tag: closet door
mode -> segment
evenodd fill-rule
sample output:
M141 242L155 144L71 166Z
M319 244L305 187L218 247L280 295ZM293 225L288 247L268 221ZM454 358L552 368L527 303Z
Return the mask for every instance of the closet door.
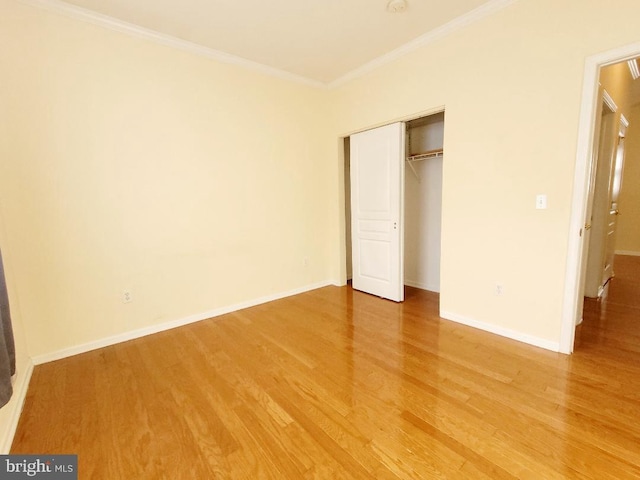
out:
M405 123L396 123L353 135L350 137L352 236L353 288L398 302L404 301L403 266L403 221L404 185Z

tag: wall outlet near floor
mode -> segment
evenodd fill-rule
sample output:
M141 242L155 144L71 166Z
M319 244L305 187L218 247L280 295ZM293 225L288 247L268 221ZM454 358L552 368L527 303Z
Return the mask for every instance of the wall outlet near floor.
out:
M128 303L132 301L132 295L130 290L124 290L122 293L122 302L124 303Z
M497 283L495 286L495 294L498 296L502 296L504 293L504 287L501 283Z
M309 257L305 256L302 261L302 265L304 268L308 267L309 263Z

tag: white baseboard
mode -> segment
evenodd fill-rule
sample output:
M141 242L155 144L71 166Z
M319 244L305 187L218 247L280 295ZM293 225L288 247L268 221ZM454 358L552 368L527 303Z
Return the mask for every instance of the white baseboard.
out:
M616 251L615 249L615 254L618 255L636 256L640 256L640 252L638 251L617 250Z
M487 323L468 318L451 312L441 311L439 317L472 327L505 337L514 340L538 347L556 352L560 352L560 346L559 342L555 342L533 336Z
M309 285L288 291L270 295L228 306L223 307L167 322L126 332L94 341L41 355L32 358L34 364L38 365L112 345L164 331L229 313L302 293L324 287L333 284L328 281Z
M432 284L424 284L420 282L405 279L404 281L404 285L416 288L433 292L439 293L440 290L438 285Z
M15 382L13 386L13 395L11 399L3 408L9 409L8 416L10 420L1 426L4 427L4 431L0 432L0 454L9 454L17 428L26 397L29 384L33 372L34 364L29 358L22 372L19 371Z

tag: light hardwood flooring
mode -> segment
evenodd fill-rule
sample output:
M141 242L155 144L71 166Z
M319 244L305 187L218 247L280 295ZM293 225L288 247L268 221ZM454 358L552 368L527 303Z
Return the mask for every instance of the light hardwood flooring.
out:
M40 366L35 369L11 453L78 453L81 479L434 479L640 479L640 259L625 257L618 260L618 276L612 282L606 302L587 301L583 325L578 329L575 355L564 356L438 319L438 295L409 288L404 304L397 304L344 288L329 287Z

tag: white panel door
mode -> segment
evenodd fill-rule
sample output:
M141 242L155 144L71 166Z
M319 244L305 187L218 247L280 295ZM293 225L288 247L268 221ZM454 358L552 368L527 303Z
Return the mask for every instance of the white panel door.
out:
M598 158L606 127L603 123L603 118L606 113L603 98L604 88L600 86L598 92L598 102L595 117L594 134L590 165L588 187L588 194L585 212L584 225L579 234L583 237L582 257L581 262L582 266L579 282L579 292L581 292L581 298L577 305L576 320L576 326L583 321L584 301L582 297L589 296L587 285L587 281L589 266L589 256L592 248L591 241L591 231L593 219L593 211Z
M404 301L403 266L403 214L404 190L405 123L396 123L350 136L351 183L353 288L398 302Z
M600 118L600 128L598 134L598 146L597 155L593 160L595 171L591 216L590 222L591 228L588 250L584 295L591 298L597 298L604 292L603 276L605 271L607 231L609 227L610 193L611 174L618 133L618 129L616 125L616 117L615 106L606 101L607 96L603 94L602 111Z
M625 149L625 145L626 125L622 124L620 129L616 151L615 158L612 165L612 170L610 174L611 179L610 192L610 203L606 244L605 265L602 282L605 284L614 276L613 262L614 263L617 226L617 217L619 213L618 206L618 201L622 183L622 176L624 163Z

